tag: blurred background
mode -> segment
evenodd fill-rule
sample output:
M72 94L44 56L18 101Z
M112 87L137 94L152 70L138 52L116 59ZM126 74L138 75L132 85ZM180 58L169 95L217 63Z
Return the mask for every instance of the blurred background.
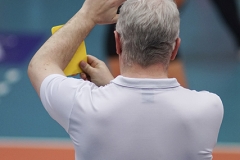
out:
M51 27L57 25L64 24L81 6L84 0L23 0L19 1L15 0L0 0L0 145L9 140L10 142L29 139L46 139L50 140L54 139L68 141L69 138L65 131L53 120L50 117L44 109L37 95L31 85L27 75L27 67L31 58L37 50L51 34ZM221 98L223 102L225 110L224 118L220 132L218 142L218 146L240 146L240 49L233 33L227 25L215 4L210 0L189 0L184 6L181 11L181 31L180 35L182 42L180 51L188 84L188 88L199 91L206 90L218 94ZM86 40L87 53L95 56L105 61L107 59L105 46L106 32L106 26L102 25L94 28ZM238 11L238 15L240 15L240 1L236 0Z

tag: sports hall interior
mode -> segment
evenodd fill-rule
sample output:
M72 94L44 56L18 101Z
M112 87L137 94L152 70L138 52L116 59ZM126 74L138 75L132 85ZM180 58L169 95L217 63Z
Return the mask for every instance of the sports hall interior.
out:
M30 59L37 50L51 34L51 27L65 23L72 15L76 13L82 4L84 0L73 0L69 1L61 0L23 0L19 1L11 0L0 0L0 109L0 160L24 160L29 159L40 160L44 159L53 160L74 159L74 151L70 140L66 132L53 120L50 117L44 109L36 93L31 85L27 75L27 69ZM199 91L206 90L218 94L222 100L224 107L224 117L220 131L217 145L213 151L214 160L240 160L240 48L237 44L233 34L221 16L215 5L209 0L188 0L181 12L181 25L180 36L182 41L180 49L181 57L187 82L188 88ZM105 44L106 34L106 25L100 25L95 27L85 41L86 45L87 53L95 56L105 61L107 60ZM238 14L240 18L240 1L237 0Z

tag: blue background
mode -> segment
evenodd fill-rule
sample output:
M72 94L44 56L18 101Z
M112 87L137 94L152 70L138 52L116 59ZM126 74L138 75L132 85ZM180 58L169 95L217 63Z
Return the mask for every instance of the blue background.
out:
M0 62L0 137L4 138L9 137L20 137L24 138L28 137L41 138L68 138L66 132L53 120L50 117L44 109L37 95L33 89L27 76L27 67L31 58L36 51L51 34L50 30L52 26L63 24L81 7L83 0L23 0L19 1L13 0L0 0L0 45L5 53L5 59ZM182 40L181 53L185 67L189 88L196 90L207 90L218 94L222 99L225 109L225 113L223 122L219 136L219 143L240 143L240 60L237 55L238 48L233 38L232 34L220 16L214 5L208 0L189 0L181 14L181 36ZM88 54L92 54L105 61L106 60L104 44L105 40L106 26L103 25L95 27L86 40L86 45ZM14 50L9 49L7 43L5 43L7 38L17 40ZM14 73L12 77L13 81L8 79L10 73Z

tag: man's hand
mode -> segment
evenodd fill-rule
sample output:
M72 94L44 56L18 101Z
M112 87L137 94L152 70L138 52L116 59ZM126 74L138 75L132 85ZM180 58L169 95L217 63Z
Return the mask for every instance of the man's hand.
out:
M81 12L86 13L89 17L95 24L109 24L116 23L118 18L118 16L117 11L119 6L122 5L125 0L85 0L85 1L81 9Z
M93 56L88 55L87 59L87 63L83 61L80 62L80 68L85 72L80 74L80 75L82 79L91 81L92 82L98 86L103 86L109 84L111 80L115 79L114 78L107 67L104 62L100 60Z

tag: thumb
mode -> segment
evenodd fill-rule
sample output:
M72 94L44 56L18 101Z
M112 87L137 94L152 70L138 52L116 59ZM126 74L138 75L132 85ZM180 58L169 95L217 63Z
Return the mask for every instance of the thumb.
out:
M90 74L93 68L86 62L85 61L81 61L80 63L80 67L83 71L84 72L88 74Z

